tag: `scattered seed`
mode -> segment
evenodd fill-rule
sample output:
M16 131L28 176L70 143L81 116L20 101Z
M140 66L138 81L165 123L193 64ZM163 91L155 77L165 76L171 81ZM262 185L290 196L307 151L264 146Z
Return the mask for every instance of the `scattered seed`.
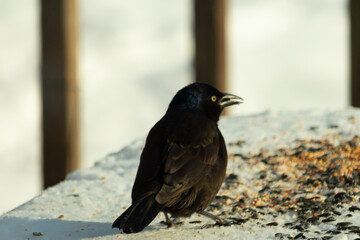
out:
M271 222L267 224L265 225L267 226L278 226L278 223L276 222Z
M358 211L360 211L360 208L356 206L351 206L349 209L349 211L353 212Z
M334 235L338 234L345 230L354 233L360 232L359 228L345 222L334 224L342 218L342 222L345 216L350 218L349 214L345 215L347 210L354 212L360 211L359 207L349 205L358 203L360 196L359 186L360 182L360 137L356 136L340 142L340 138L347 135L335 132L339 125L332 124L326 127L332 129L328 139L297 139L290 148L280 148L271 154L261 150L257 153L233 153L232 157L236 158L235 167L242 168L260 166L257 176L249 182L244 182L244 178L233 173L227 175L219 195L209 207L208 210L222 218L228 223L224 226L239 225L246 228L247 221L266 227L279 226L277 221L264 223L266 215L275 218L287 213L295 216L295 220L282 226L300 231L295 237L288 234L279 233L275 234L276 238L300 239L305 237L306 232L316 233L311 226L322 223L328 226L334 226L331 231L324 233L317 232L318 236L325 235L317 239L329 239ZM250 184L256 187L257 191L245 187ZM309 129L318 130L319 126L314 126ZM242 143L233 142L232 145L241 145ZM199 223L195 221L190 223Z

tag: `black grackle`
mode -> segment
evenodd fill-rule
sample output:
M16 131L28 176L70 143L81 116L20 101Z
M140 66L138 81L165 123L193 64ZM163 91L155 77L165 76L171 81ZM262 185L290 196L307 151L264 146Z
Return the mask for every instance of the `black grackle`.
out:
M167 215L169 212L174 218L181 217L188 217L196 212L212 218L221 223L219 218L204 211L207 206L213 201L224 179L227 163L227 151L223 136L219 130L217 124L220 114L225 107L236 104L242 103L242 98L231 94L222 93L208 84L200 83L194 83L180 90L172 100L165 115L155 125L150 131L147 137L145 146L140 159L140 163L132 191L132 205L113 223L112 227L122 229L126 233L136 233L144 229L156 216L161 210L165 213L167 224L171 223Z

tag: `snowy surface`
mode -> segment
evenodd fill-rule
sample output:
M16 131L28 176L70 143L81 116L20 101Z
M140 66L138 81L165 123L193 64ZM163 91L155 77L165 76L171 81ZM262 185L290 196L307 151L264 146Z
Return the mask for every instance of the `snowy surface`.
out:
M214 239L222 238L231 239L275 239L275 234L280 232L295 235L299 233L294 229L283 228L282 223L291 220L293 216L283 216L278 218L279 226L263 227L250 220L242 225L201 229L201 224L190 224L189 221L200 220L203 224L211 221L195 214L189 219L184 219L184 225L168 229L159 223L163 218L162 213L146 228L140 233L127 235L119 233L118 229L111 229L111 225L114 220L130 203L130 193L135 176L144 139L140 139L132 143L118 152L110 154L90 168L74 172L68 175L66 181L46 190L32 200L0 217L0 233L1 239L116 239L120 238L135 239ZM255 154L261 151L271 152L279 148L289 147L290 143L297 139L330 139L337 132L341 132L341 138L346 139L360 133L360 110L351 108L346 110L318 110L294 112L265 112L257 114L231 117L221 119L220 126L227 143L236 142L240 140L246 142L240 146L228 146L229 155L235 152L245 154L251 152ZM247 169L238 167L237 163L229 161L227 173L237 173L247 189L256 189L249 180L256 171L257 166ZM322 233L332 229L330 224L321 224L312 227L312 231L317 230ZM355 239L357 234L347 235L341 233L331 239ZM355 224L360 223L360 212L354 212L352 218L347 220ZM359 199L354 203L359 207ZM310 130L316 125L316 131ZM328 127L336 125L336 129ZM343 214L347 213L344 208Z

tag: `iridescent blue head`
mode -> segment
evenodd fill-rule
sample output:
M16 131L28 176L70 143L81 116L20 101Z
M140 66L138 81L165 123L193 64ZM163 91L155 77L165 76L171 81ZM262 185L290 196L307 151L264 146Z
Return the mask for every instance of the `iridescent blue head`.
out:
M185 87L176 93L169 106L168 110L181 110L196 111L201 112L205 114L210 118L216 121L218 120L221 113L224 108L235 104L239 104L243 102L243 99L237 96L230 94L225 94L219 91L215 88L210 85L203 83L194 83Z

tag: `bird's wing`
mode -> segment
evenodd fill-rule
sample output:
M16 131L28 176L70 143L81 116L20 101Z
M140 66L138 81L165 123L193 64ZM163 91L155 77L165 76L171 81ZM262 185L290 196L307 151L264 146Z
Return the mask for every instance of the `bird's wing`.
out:
M134 202L139 199L158 192L161 186L162 179L160 170L162 167L165 149L167 148L166 135L166 122L163 118L155 124L150 131L147 137L145 145L140 158L140 161L132 191L132 198Z
M149 132L141 157L134 185L132 191L132 200L136 201L152 194L157 194L157 201L161 204L167 201L169 197L175 197L192 184L196 183L208 168L215 163L218 157L219 147L219 134L216 123L197 115L178 115L163 117Z
M191 159L195 159L206 165L213 165L216 161L218 156L219 144L218 139L219 141L218 130L216 124L209 120L200 118L201 119L192 119L188 121L181 122L174 130L167 140L168 146L167 154L165 158L165 165L164 172L171 173L171 174L177 171Z
M218 159L219 149L219 137L217 124L199 115L190 116L177 124L167 140L168 144L168 148L164 159L163 172L163 184L156 198L159 203L167 203L170 201L174 200L183 192L189 189L199 181L209 170L210 166L214 165Z
M219 131L215 122L209 119L202 114L188 112L179 114L171 115L159 122L152 130L148 136L147 145L152 145L149 143L161 139L160 142L156 144L151 144L158 146L164 144L160 144L166 137L166 147L161 149L162 161L164 167L162 172L172 174L176 172L181 168L189 161L193 159L202 164L207 165L214 165L218 157L219 147ZM152 154L159 153L159 151L154 151L155 146L151 146ZM160 129L163 134L160 138L160 133L154 134L151 132L161 132L155 129ZM153 139L156 134L157 140ZM145 148L143 152L147 152Z

